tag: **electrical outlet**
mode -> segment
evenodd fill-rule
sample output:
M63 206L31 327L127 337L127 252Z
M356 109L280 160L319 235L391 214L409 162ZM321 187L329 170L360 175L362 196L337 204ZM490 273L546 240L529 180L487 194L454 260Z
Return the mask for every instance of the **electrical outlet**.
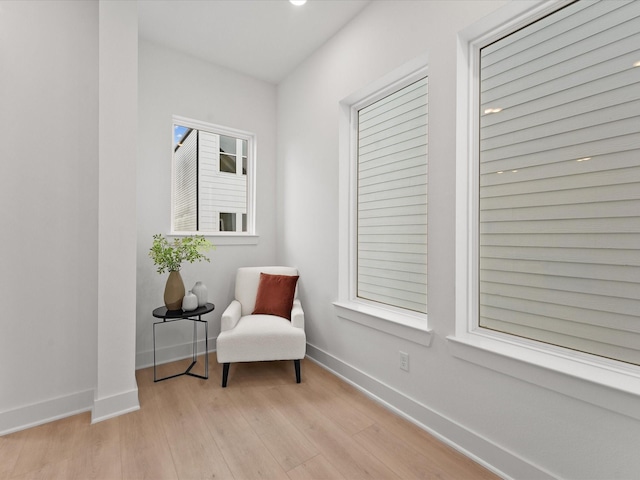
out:
M402 370L409 371L409 354L401 351L399 352L400 356L400 367Z

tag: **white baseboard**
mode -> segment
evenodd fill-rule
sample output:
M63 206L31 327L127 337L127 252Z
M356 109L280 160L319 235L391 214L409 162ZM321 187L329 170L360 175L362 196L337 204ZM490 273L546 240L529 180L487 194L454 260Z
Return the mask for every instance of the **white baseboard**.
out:
M21 407L0 413L0 436L33 427L63 418L92 410L94 399L94 391L91 389Z
M136 388L126 392L94 400L93 405L91 424L94 424L117 416L135 411L140 409L138 397L138 389Z
M192 341L183 343L159 348L156 349L156 359L157 365L168 363L188 358L192 356ZM136 370L151 367L153 366L153 350L144 351L136 353ZM215 351L217 337L213 337L208 339L208 348L210 353ZM198 355L203 354L205 349L205 344L204 340L199 340L197 344Z
M330 354L310 344L307 344L307 357L383 405L490 470L503 478L551 480L554 476L465 427L457 422L437 412L416 400L411 398Z

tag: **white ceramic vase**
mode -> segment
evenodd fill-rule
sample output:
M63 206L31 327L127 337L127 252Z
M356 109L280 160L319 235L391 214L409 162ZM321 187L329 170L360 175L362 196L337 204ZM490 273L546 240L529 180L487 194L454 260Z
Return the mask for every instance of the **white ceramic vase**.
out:
M207 287L199 280L194 286L191 291L196 295L197 299L197 306L200 307L205 306L208 300L208 294Z
M189 291L184 297L182 303L182 307L183 311L191 311L195 310L198 306L198 299L196 295L191 291Z

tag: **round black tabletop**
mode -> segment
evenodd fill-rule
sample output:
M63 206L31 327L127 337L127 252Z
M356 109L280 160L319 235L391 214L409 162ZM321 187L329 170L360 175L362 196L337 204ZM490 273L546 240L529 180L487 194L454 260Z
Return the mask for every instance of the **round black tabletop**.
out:
M174 319L187 318L195 316L199 316L210 312L214 310L215 306L211 303L206 303L204 306L196 308L197 309L189 311L177 310L168 310L165 306L159 307L153 310L153 316L157 318L168 319Z

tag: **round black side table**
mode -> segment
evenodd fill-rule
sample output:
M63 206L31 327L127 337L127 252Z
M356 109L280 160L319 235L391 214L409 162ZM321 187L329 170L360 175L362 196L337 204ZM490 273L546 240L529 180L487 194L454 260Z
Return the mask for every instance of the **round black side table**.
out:
M153 324L154 374L154 383L183 375L187 375L203 379L208 379L208 368L209 364L208 349L208 322L201 319L202 315L209 313L214 310L215 306L211 303L206 303L206 305L191 311L173 310L169 310L164 306L154 309L152 313L154 317L162 319L162 320ZM187 320L193 322L192 359L192 363L184 372L164 377L158 379L156 373L156 326L182 320ZM196 374L191 372L192 368L196 365L198 353L197 348L197 327L198 323L204 324L205 340L205 366L204 364L205 375Z

